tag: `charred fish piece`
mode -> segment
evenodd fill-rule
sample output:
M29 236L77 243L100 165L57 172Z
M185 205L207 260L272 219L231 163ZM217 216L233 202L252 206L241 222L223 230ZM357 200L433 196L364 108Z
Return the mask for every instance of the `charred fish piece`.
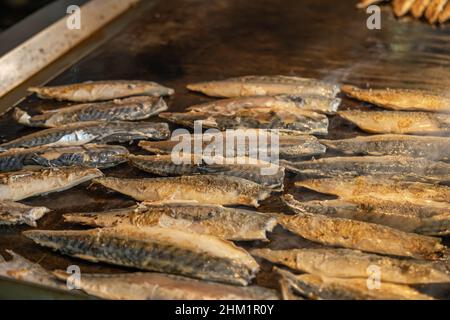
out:
M415 1L416 0L393 0L393 9L396 16L401 17L407 14L411 9Z
M147 227L157 227L172 228L217 236L229 240L240 241L267 240L266 232L271 232L276 225L276 219L272 216L274 215L234 208L227 208L219 205L201 204L194 202L169 202L167 203L144 203L139 206L126 209L113 210L108 212L88 213L81 213L65 214L63 219L67 222L80 223L86 225L98 227L113 227L122 225L140 228Z
M107 228L82 231L25 231L24 235L41 245L68 255L93 262L103 262L111 264L136 268L141 270L163 272L184 275L201 279L228 283L245 286L251 281L259 270L259 266L253 258L244 250L227 241L212 236L159 227L142 229L120 227L122 228Z
M366 156L362 157L336 157L300 162L296 162L280 161L280 165L285 166L287 170L292 171L300 175L304 178L315 178L372 176L399 180L436 183L450 181L450 164L443 162L435 162L427 159L398 156L382 156L378 157L372 156Z
M431 160L446 161L450 161L450 138L445 137L415 136L391 134L383 135L359 136L355 138L339 140L320 140L328 149L335 150L348 155L370 155L375 156L390 155L394 155L415 157L426 158Z
M340 111L339 114L344 119L353 123L361 129L369 133L382 133L405 134L419 134L423 135L432 134L441 134L450 132L450 115L426 112L385 111Z
M11 201L0 201L0 225L13 225L26 224L32 227L37 227L36 221L43 217L47 213L51 211L51 210L45 207L33 207Z
M148 118L168 109L168 108L163 98L142 96L143 97L133 97L119 100L119 99L108 102L83 104L47 111L39 115L31 116L26 112L18 108L15 109L13 116L17 122L23 125L33 127L56 127L69 124L90 121L128 121L143 120Z
M448 0L431 0L431 2L428 6L425 12L425 16L429 23L432 24L438 22L441 13L445 8L445 7L448 2Z
M259 201L267 199L271 195L271 190L253 182L235 177L216 175L199 175L195 176L189 176L162 178L146 179L131 179L105 178L95 179L94 182L108 188L131 197L137 200L154 202L171 200L178 201L192 200L201 203L224 205L244 205L258 207Z
M414 284L446 283L450 281L450 275L443 270L441 270L433 263L423 261L408 259L399 259L360 252L356 250L342 249L301 249L283 250L255 249L251 251L252 255L265 259L273 263L286 266L294 270L327 277L340 278L369 278L370 274L370 267L376 266L380 270L382 285L385 283Z
M56 147L63 146L75 146L90 143L129 142L127 141L148 139L157 140L162 140L167 139L170 135L170 131L166 123L138 122L139 123L118 121L116 122L82 122L44 130L28 135L0 145L0 150L5 150L15 148L30 148L44 145Z
M0 173L0 200L4 200L19 201L31 197L66 190L80 184L102 176L102 172L99 169L74 167L68 168L46 169L34 171L23 171L8 173Z
M174 94L174 90L160 85L154 82L144 81L120 80L110 80L108 81L93 81L59 86L37 87L32 87L28 89L29 92L36 93L40 98L47 99L54 99L63 101L84 102L91 102L109 100L134 96L165 96Z
M415 1L412 7L411 8L411 12L414 17L418 19L422 17L424 15L425 11L429 4L430 4L431 0L415 0Z

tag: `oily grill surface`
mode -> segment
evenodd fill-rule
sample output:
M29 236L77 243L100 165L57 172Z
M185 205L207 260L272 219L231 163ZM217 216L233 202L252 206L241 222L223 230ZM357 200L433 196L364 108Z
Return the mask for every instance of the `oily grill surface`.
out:
M55 85L93 80L116 79L138 79L155 81L175 89L177 94L168 101L170 111L181 111L188 106L210 100L204 96L187 92L186 83L255 74L272 74L295 75L375 87L395 87L446 90L450 84L450 29L438 29L419 22L396 20L389 11L382 12L382 30L367 30L366 25L367 14L354 8L354 1L316 0L266 0L252 1L230 0L171 0L160 1L125 28L117 37L101 47L49 83ZM22 203L47 207L54 210L39 221L38 229L73 229L81 227L62 222L61 214L73 212L98 211L134 205L133 200L100 187L90 187L86 184L64 192L28 199ZM64 269L73 264L80 266L83 272L126 272L132 269L113 267L102 263L95 264L57 254L35 244L21 236L21 232L30 228L21 226L0 228L0 252L11 249L50 270ZM269 236L270 243L255 242L239 243L245 248L267 247L277 249L320 246L290 234L278 226ZM352 125L336 117L330 117L330 139L351 137L364 134ZM0 119L0 140L5 141L33 131L16 125L8 113ZM19 106L27 111L52 109L65 103L41 100L31 96ZM299 199L327 199L313 192L293 188L294 176L287 176L285 192L293 194ZM121 177L152 177L126 165L103 171L107 175ZM272 265L260 260L262 269L256 280L258 284L277 288L276 280L270 272ZM265 212L288 212L276 195L264 202L259 210ZM419 290L440 298L450 298L450 288L436 286L419 287ZM341 109L351 108L356 104L345 98ZM131 152L146 154L134 145L128 145Z

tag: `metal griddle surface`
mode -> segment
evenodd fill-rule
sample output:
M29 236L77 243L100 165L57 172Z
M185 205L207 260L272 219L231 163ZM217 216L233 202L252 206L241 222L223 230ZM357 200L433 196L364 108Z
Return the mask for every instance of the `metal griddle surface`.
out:
M382 30L367 30L366 25L367 14L353 7L356 1L314 0L264 0L252 1L230 0L161 0L128 26L115 38L86 57L49 83L55 85L92 80L115 79L140 79L156 81L176 89L176 95L169 100L170 111L180 111L191 104L209 101L208 97L188 92L185 88L186 83L253 74L272 74L295 75L376 87L406 87L426 89L448 90L450 83L450 28L434 28L420 21L397 21L388 9L382 11ZM25 204L46 206L55 210L39 221L39 229L72 229L80 227L62 222L61 214L70 212L97 211L133 205L132 199L98 188L89 188L88 184L63 192L25 200ZM73 264L80 266L83 272L127 272L131 269L114 267L104 264L96 264L66 257L34 244L20 234L29 227L1 227L0 232L0 251L11 249L49 269L64 269ZM278 227L270 237L271 243L257 242L242 244L246 248L267 246L278 249L317 245L294 236ZM8 140L33 131L15 124L9 113L0 119L0 139ZM330 138L349 137L362 134L358 129L336 117L331 117ZM32 95L19 106L29 111L53 108L64 103L40 100ZM108 175L126 177L143 177L150 176L122 164L116 168L104 171ZM292 190L293 177L288 177L286 191L302 199L325 198L305 190ZM275 281L268 271L272 266L262 262L263 272L256 278L259 284L276 287ZM288 212L275 197L262 204L261 211ZM449 286L422 288L439 297L450 298ZM355 103L345 99L342 108L352 107ZM135 146L131 146L131 151L140 152Z

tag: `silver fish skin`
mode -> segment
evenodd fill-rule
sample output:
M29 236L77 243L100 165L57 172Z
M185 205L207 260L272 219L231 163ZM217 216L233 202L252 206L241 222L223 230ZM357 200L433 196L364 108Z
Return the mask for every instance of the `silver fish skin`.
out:
M167 139L170 135L170 131L166 123L136 122L123 122L119 121L113 122L95 122L83 122L47 129L30 134L0 145L0 151L15 148L28 148L46 145L55 147L66 146L77 146L92 143L129 142L127 141L148 139L157 140L162 140Z
M37 227L36 221L43 217L47 213L51 211L51 210L45 207L33 207L15 202L11 201L0 201L0 225L13 225L26 224L32 227Z
M23 234L40 245L51 248L65 254L93 262L103 262L116 265L131 267L147 271L163 272L184 275L201 279L247 286L259 270L259 266L253 258L244 250L236 246L232 243L216 237L183 231L175 229L159 228L158 227L141 229L120 227L122 228L106 228L83 231L51 231L39 230L25 231Z
M215 175L198 175L194 176L189 176L162 178L144 179L130 179L108 178L95 179L94 182L108 188L131 197L137 200L154 202L174 200L175 201L196 201L200 203L204 203L222 205L243 205L257 207L259 206L259 201L267 199L270 195L272 190L250 181L235 177Z
M154 82L129 80L108 80L106 81L91 81L80 83L66 85L42 87L32 87L28 89L29 92L36 93L40 98L47 99L54 99L63 101L84 102L91 102L109 100L134 96L165 96L174 94L174 90L160 85Z
M128 158L131 164L139 169L156 175L165 176L193 175L197 174L220 175L234 176L240 178L252 181L266 187L276 190L283 190L284 176L284 168L276 164L245 157L225 158L218 156L213 157L197 156L190 154L183 154L181 155L170 155L140 156L130 155Z
M83 273L82 280L80 284L82 290L88 294L104 299L117 300L279 300L276 291L257 286L242 287L198 280L181 276L159 273L145 272L147 273L137 272L136 273L116 274L89 274ZM53 274L60 280L66 281L69 276L65 271L55 271Z
M347 155L370 155L374 156L393 155L426 158L431 160L446 161L450 161L450 138L446 137L418 136L390 134L381 135L361 136L355 138L339 140L327 140L321 139L320 142L328 147L328 149L335 150Z
M113 227L122 225L140 228L157 226L167 228L172 228L217 236L228 240L239 241L267 240L266 232L271 232L276 225L276 220L273 215L235 208L229 208L218 205L202 204L194 202L189 201L185 202L149 203L142 203L140 206L103 212L91 213L79 213L65 214L63 217L66 222L78 223L98 227Z
M256 249L251 251L252 255L265 259L273 263L286 266L293 270L313 274L320 276L340 278L359 278L364 279L370 276L369 270L371 266L376 266L380 269L381 275L381 279L382 283L418 284L445 283L450 282L450 275L436 264L424 261L409 259L399 259L360 252L362 251L343 249L323 249L300 249L282 250Z
M305 178L355 177L362 176L371 176L381 178L389 178L395 180L401 180L433 183L450 181L450 164L445 162L433 161L426 159L401 156L364 156L362 157L337 157L325 158L317 160L298 162L280 161L280 165L285 167L289 171L295 172Z
M340 92L340 87L335 84L313 79L297 77L276 75L278 76L246 76L222 80L190 84L186 87L192 91L200 92L209 96L215 97L228 98L256 96L267 96L284 94L306 96L315 95L333 98Z
M77 166L101 168L107 168L112 167L127 161L128 151L125 147L120 146L87 144L83 146L63 147L51 147L43 146L26 149L13 149L0 153L0 171L14 171L21 170L28 167L62 167Z
M4 200L19 201L30 197L67 190L75 186L99 177L104 176L100 170L93 168L88 168L71 167L67 168L47 169L32 171L23 171L8 173L0 173L0 200Z
M16 107L13 114L14 119L19 123L26 126L50 128L75 123L90 121L128 121L143 120L148 118L168 109L168 108L163 98L142 96L144 97L134 97L123 99L119 99L107 102L76 105L58 109L47 111L39 115L31 116L26 112Z

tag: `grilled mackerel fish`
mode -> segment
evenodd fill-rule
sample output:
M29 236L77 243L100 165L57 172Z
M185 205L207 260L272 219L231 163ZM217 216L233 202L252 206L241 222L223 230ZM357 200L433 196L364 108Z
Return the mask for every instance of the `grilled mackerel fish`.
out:
M115 274L87 274L83 273L82 281L80 282L81 288L86 293L103 299L120 300L278 300L277 293L273 290L257 286L242 287L211 282L197 280L190 278L168 274L147 272L146 273L136 272L137 273ZM71 276L64 271L55 271L54 274L59 280L66 281Z
M338 114L343 118L353 123L361 129L369 133L382 133L405 134L419 134L423 135L432 134L445 134L450 132L450 114L423 112L391 111L366 111L352 110L350 111L340 111Z
M247 285L259 270L259 266L253 258L244 250L227 241L212 236L158 227L142 229L120 227L122 228L107 228L82 231L51 231L39 230L27 231L23 234L40 245L51 248L64 254L93 262L102 262L144 270L179 274L201 279L241 285Z
M258 207L259 201L267 199L271 195L271 190L253 182L235 177L215 175L198 175L196 176L189 176L162 178L146 179L131 179L105 178L95 179L94 182L108 188L131 197L137 200L154 202L171 200L178 201L192 200L200 203L204 203L222 205L244 205Z
M433 263L409 259L399 259L360 252L356 250L342 249L300 249L284 250L256 249L251 251L252 255L265 259L273 263L286 266L294 270L326 277L343 278L356 278L367 279L370 275L369 271L371 266L377 266L380 270L382 284L386 283L415 284L445 283L450 282L450 275L446 272L438 267Z
M13 225L26 224L32 227L36 227L37 225L36 221L43 217L46 213L50 212L50 209L43 207L33 207L15 202L11 201L0 201L0 225Z
M128 151L125 147L110 145L101 145L89 144L84 146L62 147L51 147L43 146L26 149L13 149L0 153L0 171L16 171L21 170L27 167L62 167L77 166L101 168L107 168L112 167L127 161Z
M160 85L154 82L144 81L118 80L112 80L110 81L93 81L59 86L37 87L32 87L28 89L29 92L36 93L40 98L47 99L54 99L63 101L84 102L91 102L109 100L134 96L165 96L174 94L174 90Z
M114 210L108 212L90 213L81 213L65 214L63 219L67 222L80 223L86 225L98 227L113 227L122 225L140 228L157 226L167 228L173 228L212 235L229 240L240 241L267 240L266 232L271 232L276 225L276 220L272 215L258 212L234 208L227 208L219 205L201 204L194 202L171 202L167 203L144 203L137 207Z
M76 146L91 143L129 142L127 141L148 139L157 140L162 140L167 139L170 135L170 131L166 123L162 123L140 122L136 123L132 122L95 122L82 122L43 130L14 140L0 145L0 150L5 150L15 148L28 148L46 145L55 147L64 146Z
M278 190L283 190L284 175L284 168L275 164L251 158L244 157L226 158L217 156L213 157L197 156L189 154L183 154L179 156L170 155L140 156L130 155L128 158L131 164L141 170L154 174L162 176L175 176L200 174L232 176L252 181L266 187Z
M338 85L321 81L314 79L303 78L299 77L279 76L243 76L245 77L232 78L224 80L190 84L186 87L192 91L200 92L209 96L227 98L258 96L267 96L287 94L289 95L310 96L321 96L333 98L341 91Z
M146 119L168 109L168 108L163 98L142 96L144 97L133 97L119 100L119 99L108 102L76 105L44 112L42 114L31 116L26 112L18 108L14 110L13 116L17 122L23 125L33 127L56 127L69 124L90 121L130 121Z
M46 169L34 171L22 171L10 173L0 173L0 200L4 200L19 201L31 197L66 190L80 184L102 176L102 172L98 169L73 167L74 168L68 168Z
M338 151L347 155L370 155L375 156L390 155L394 155L415 157L426 158L431 160L446 161L450 161L450 138L444 137L416 136L389 134L383 135L359 136L355 138L339 140L319 140L322 144L326 145L329 149Z

